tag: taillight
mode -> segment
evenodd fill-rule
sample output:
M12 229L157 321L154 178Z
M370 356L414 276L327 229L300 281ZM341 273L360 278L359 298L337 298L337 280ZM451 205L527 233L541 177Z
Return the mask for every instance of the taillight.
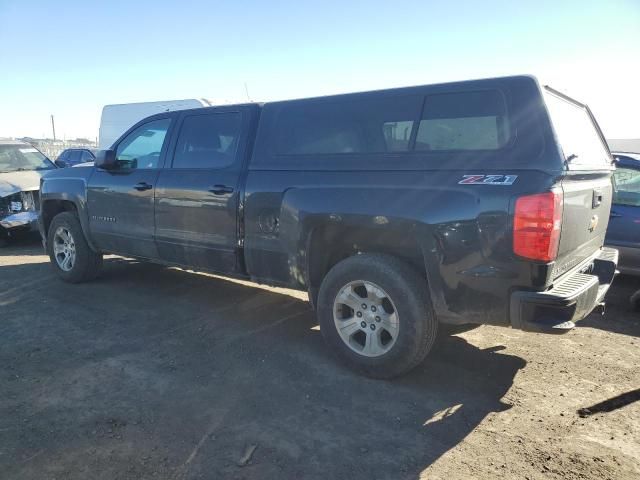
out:
M563 193L556 191L524 196L516 200L513 231L513 245L514 253L525 258L548 262L554 260L557 255L561 229L563 202Z

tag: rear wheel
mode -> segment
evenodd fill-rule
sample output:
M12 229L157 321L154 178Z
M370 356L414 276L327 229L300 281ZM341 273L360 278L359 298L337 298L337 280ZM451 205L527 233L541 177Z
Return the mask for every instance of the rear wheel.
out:
M64 212L57 215L52 221L48 232L47 243L47 249L52 264L59 277L68 282L75 283L91 280L97 276L102 265L102 255L93 251L89 246L84 236L79 220L75 214L70 212Z
M322 334L328 344L342 360L359 372L374 378L391 378L405 373L420 363L431 349L437 334L438 325L432 314L426 283L411 267L395 257L378 254L362 254L344 260L333 267L324 279L319 292L317 311Z

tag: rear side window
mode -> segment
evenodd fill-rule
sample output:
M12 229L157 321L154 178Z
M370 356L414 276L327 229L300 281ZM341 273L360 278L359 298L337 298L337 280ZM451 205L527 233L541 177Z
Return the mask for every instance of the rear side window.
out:
M90 152L86 150L82 150L81 155L80 162L82 163L86 162L90 162L94 161L94 157L93 156Z
M407 151L409 148L409 144L413 126L415 122L411 120L405 121L395 121L385 122L383 125L383 135L384 135L386 151L396 152L397 151Z
M584 169L610 167L610 161L609 154L603 143L597 130L586 108L545 90L545 99L552 123L565 158L571 168Z
M640 170L638 170L622 167L618 167L614 173L614 182L615 186L613 203L620 205L624 205L640 207Z
M422 117L417 133L415 149L419 151L480 150L496 150L505 146L510 140L511 136L505 101L501 93L497 91L480 91L433 95L426 98Z
M316 100L300 102L285 106L278 116L277 124L276 153L283 155L354 154L400 152L409 150L412 129L419 116L422 100L420 96L369 98L336 101Z
M76 165L76 164L80 163L81 151L77 150L70 150L67 156L67 162L72 165Z
M222 168L234 164L241 128L241 114L236 112L195 115L185 116L177 141L172 168L187 168L191 169L210 168Z

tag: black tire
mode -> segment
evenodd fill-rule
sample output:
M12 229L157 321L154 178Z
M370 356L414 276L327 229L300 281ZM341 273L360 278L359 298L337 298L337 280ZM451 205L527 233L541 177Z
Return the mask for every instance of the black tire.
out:
M90 248L87 242L78 218L74 213L68 212L64 212L55 216L50 225L47 237L47 252L50 258L51 263L58 276L63 280L70 283L78 283L88 281L94 279L99 273L101 269L103 260L102 254L97 253ZM66 271L61 268L56 259L54 253L54 239L55 233L59 227L64 227L72 236L75 248L75 261L70 270Z
M8 232L5 228L0 226L0 248L3 248L9 246L9 244L10 236Z
M317 314L323 336L330 348L349 366L360 373L373 378L389 379L404 374L422 362L432 347L437 336L438 323L433 314L426 281L411 267L399 259L392 256L380 254L362 254L347 258L333 267L323 280L318 297ZM334 321L334 302L341 289L348 284L357 281L364 281L373 283L385 291L395 307L399 326L397 338L388 351L378 356L365 356L354 351L342 340Z
M631 308L636 311L640 311L640 290L639 290L632 295L630 299Z

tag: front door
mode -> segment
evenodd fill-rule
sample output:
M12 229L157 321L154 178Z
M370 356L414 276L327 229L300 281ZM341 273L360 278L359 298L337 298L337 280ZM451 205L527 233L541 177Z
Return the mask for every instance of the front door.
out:
M98 248L104 251L147 258L157 258L158 254L154 239L154 194L157 178L165 156L168 133L172 120L171 116L154 119L138 126L120 140L115 146L117 163L116 168L111 170L95 169L89 181L87 197L90 229L92 237Z
M225 273L237 272L239 182L246 141L246 120L242 110L223 109L206 109L183 113L176 140L172 146L173 158L160 173L157 184L155 204L156 241L161 258L173 263Z

